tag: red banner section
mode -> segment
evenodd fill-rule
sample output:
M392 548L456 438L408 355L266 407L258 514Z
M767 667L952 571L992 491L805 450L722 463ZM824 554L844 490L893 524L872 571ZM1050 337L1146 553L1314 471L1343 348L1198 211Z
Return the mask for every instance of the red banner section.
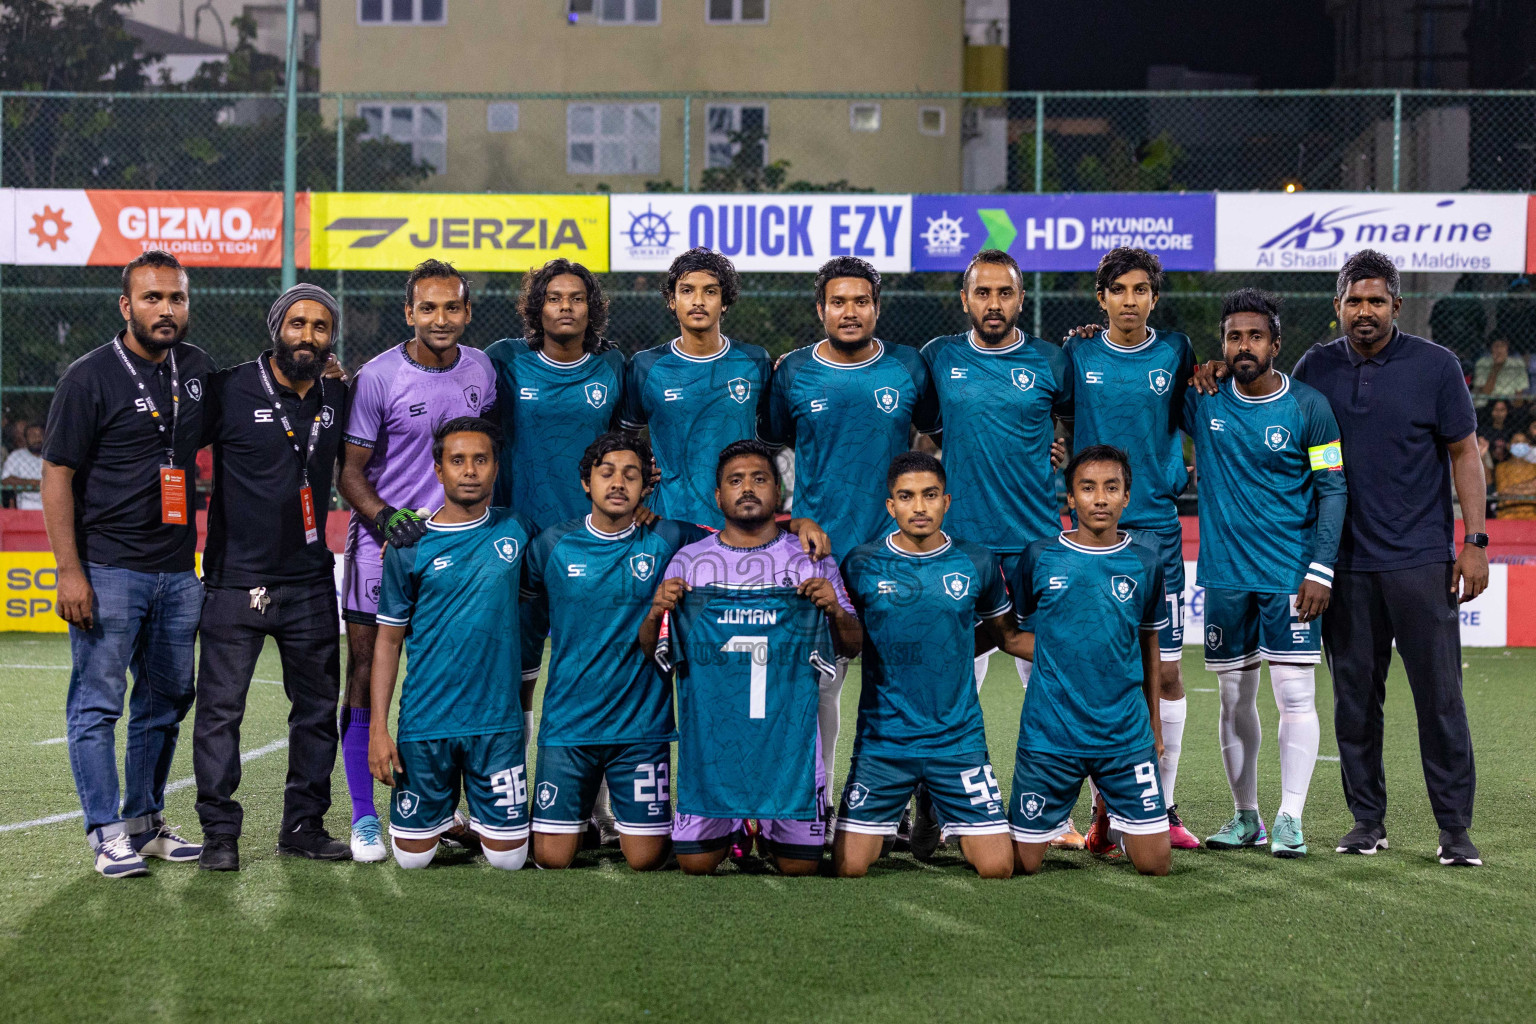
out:
M121 266L148 248L167 249L189 267L280 267L282 260L282 193L271 192L128 191L124 190L15 190L14 211L15 261L19 264L70 266L91 265ZM296 265L309 266L309 194L301 193L296 196Z

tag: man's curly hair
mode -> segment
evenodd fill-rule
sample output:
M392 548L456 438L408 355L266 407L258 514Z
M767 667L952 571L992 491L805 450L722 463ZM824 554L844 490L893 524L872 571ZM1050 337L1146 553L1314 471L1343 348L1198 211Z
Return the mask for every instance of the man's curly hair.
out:
M689 273L699 271L710 273L715 277L720 287L723 307L729 308L737 302L740 292L740 277L732 262L724 256L708 248L696 247L683 252L673 260L662 286L663 299L671 299L675 293L677 282Z
M599 352L611 346L603 335L608 323L608 301L596 276L584 266L562 257L551 260L539 268L529 270L523 277L517 308L524 322L524 334L530 348L536 351L541 350L545 342L542 314L549 283L554 277L567 274L578 277L585 285L587 292L588 322L582 348L587 352Z

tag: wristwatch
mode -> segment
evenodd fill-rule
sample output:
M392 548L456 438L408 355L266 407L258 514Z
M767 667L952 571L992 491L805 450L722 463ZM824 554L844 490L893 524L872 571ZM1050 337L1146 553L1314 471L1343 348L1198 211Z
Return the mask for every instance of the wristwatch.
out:
M1489 544L1489 536L1485 533L1470 533L1464 536L1464 543L1470 545L1486 549Z

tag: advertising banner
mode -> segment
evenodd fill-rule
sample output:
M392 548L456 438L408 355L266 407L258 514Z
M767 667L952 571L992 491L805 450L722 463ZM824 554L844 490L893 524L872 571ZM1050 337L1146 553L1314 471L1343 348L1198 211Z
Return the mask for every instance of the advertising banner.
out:
M466 271L522 272L562 255L598 273L609 270L608 197L600 195L437 194L417 193L313 193L311 198L313 266L318 269L408 270L430 257L445 260Z
M978 250L993 248L1009 252L1025 271L1093 271L1104 253L1121 245L1145 249L1157 254L1166 270L1211 270L1214 264L1216 210L1213 193L1089 193L1069 194L919 195L913 197L912 269L918 271L961 271Z
M610 213L613 265L615 271L666 270L675 256L692 247L712 248L728 256L740 272L813 272L833 256L851 255L863 258L883 272L911 271L911 195L789 193L785 194L613 194Z
M99 265L120 266L149 248L167 249L188 267L280 267L282 248L282 194L273 192L232 192L15 189L14 225L10 232L16 264L66 266ZM308 266L307 193L296 196L296 263Z
M1387 253L1403 272L1524 272L1527 258L1527 196L1510 194L1349 193L1218 193L1216 199L1217 228L1216 269L1220 271L1290 271L1337 272L1347 257L1364 248Z

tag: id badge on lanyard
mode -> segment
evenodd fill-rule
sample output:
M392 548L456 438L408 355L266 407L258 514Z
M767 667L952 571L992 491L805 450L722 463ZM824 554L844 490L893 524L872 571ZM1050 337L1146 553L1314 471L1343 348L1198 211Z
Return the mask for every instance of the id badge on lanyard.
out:
M306 450L298 444L292 425L268 374L262 358L258 358L257 363L259 378L268 399L272 404L279 424L299 461L301 484L299 492L301 515L306 544L315 544L319 539L316 513L312 489L308 475L308 466L316 448L321 428L321 414L317 412L312 422ZM320 400L323 404L325 397L323 380L316 383L320 390Z
M186 525L190 522L188 496L187 471L182 468L163 464L159 471L162 523L172 525Z
M190 519L187 469L174 465L176 428L179 415L180 387L179 372L174 351L167 354L170 377L171 413L168 425L151 392L130 360L120 340L114 338L113 345L118 358L136 386L142 405L149 413L165 449L165 461L159 468L159 478L162 525L190 525Z

